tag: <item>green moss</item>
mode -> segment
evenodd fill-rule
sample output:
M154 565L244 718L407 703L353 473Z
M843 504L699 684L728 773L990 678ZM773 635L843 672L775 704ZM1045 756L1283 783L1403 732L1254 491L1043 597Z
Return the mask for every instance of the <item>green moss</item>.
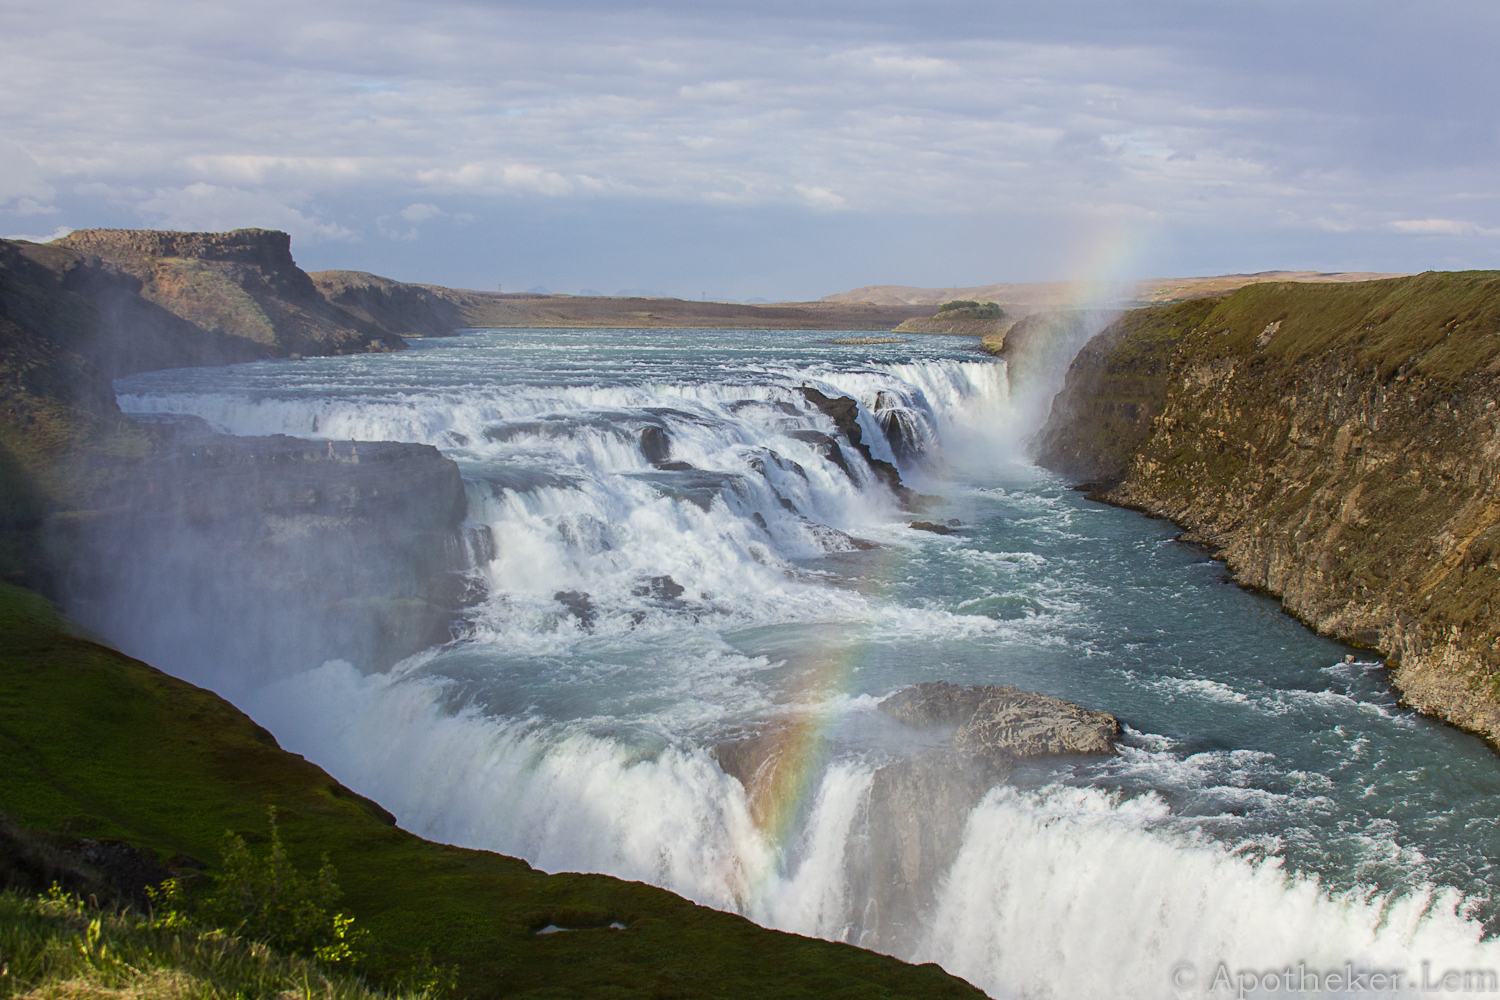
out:
M147 297L184 316L205 329L241 337L266 345L276 345L278 340L275 326L259 302L229 275L202 261L190 258L161 257L154 260L155 272L146 292Z
M802 997L811 998L980 997L977 991L933 966L912 966L853 947L766 930L740 917L698 906L657 888L598 875L546 875L513 858L430 843L385 823L379 808L337 784L317 766L280 750L272 736L222 699L105 647L67 634L64 621L45 601L23 589L0 584L0 808L21 825L45 831L87 828L95 838L119 838L167 858L178 853L211 862L226 830L261 830L268 805L279 806L282 835L294 864L311 869L325 851L338 869L346 908L370 934L368 968L377 980L391 981L421 953L461 969L460 993L474 997ZM538 938L533 931L550 923L590 929ZM628 924L624 932L607 928L612 920Z

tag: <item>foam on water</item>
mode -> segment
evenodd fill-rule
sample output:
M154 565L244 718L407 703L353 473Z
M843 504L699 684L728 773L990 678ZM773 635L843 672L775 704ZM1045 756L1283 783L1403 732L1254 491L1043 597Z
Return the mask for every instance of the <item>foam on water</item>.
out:
M903 955L939 963L998 997L1084 997L1209 995L1206 989L1173 991L1171 972L1187 963L1207 978L1221 962L1233 971L1291 967L1408 969L1414 975L1424 960L1440 969L1500 967L1500 954L1460 894L1428 884L1401 894L1325 889L1317 879L1287 873L1280 859L1248 839L1237 848L1200 835L1157 795L1125 796L1092 788L1051 785L1038 790L996 789L969 817L960 854L944 881L929 928ZM503 720L445 704L441 683L362 676L346 664L334 663L261 692L251 710L278 731L298 735L291 744L394 809L408 827L430 838L518 855L545 870L599 871L662 885L705 904L737 910L769 926L850 941L869 899L852 896L846 862L869 792L870 768L844 760L824 772L796 841L782 847L768 842L752 820L743 789L699 750L672 745L644 757L619 744L533 719ZM1267 755L1242 750L1221 761L1190 758L1175 765L1199 783L1235 780Z

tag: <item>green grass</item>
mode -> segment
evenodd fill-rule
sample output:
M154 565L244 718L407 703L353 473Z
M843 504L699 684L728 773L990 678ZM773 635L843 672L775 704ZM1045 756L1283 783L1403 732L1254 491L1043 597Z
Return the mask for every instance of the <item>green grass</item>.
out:
M982 994L933 965L913 966L850 946L769 931L735 915L697 906L661 889L599 875L543 874L514 858L430 843L385 823L379 808L339 785L318 767L279 749L271 735L217 696L69 632L67 624L41 597L0 584L0 808L23 828L124 840L165 860L179 853L214 864L226 829L253 835L265 828L267 806L278 806L281 833L292 862L312 871L325 851L339 872L343 909L367 930L365 972L376 982L393 983L423 954L460 970L459 994L472 997L635 997L976 998ZM549 923L581 930L538 938L534 932Z
M139 914L101 911L63 894L40 898L0 892L0 998L22 997L38 1000L334 1000L431 1000L431 991L420 987L380 991L351 974L335 972L313 961L286 956L218 929L165 926Z
M1362 368L1375 368L1382 380L1402 370L1448 385L1476 371L1492 371L1500 361L1500 271L1430 272L1410 277L1344 284L1270 283L1248 286L1220 299L1199 327L1193 348L1200 353L1252 355L1291 365L1329 352L1349 352ZM1257 342L1269 323L1281 323L1263 347Z

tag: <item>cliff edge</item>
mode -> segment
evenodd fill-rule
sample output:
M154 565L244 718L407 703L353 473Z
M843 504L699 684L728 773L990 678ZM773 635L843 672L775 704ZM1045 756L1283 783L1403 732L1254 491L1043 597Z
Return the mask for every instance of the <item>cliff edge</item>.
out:
M1458 272L1340 285L1260 284L1223 297L1129 312L1093 339L1075 359L1035 447L1040 465L1095 484L1097 498L1172 519L1223 558L1240 582L1280 595L1287 610L1324 634L1382 651L1393 669L1392 680L1410 706L1500 742L1500 483L1500 272Z

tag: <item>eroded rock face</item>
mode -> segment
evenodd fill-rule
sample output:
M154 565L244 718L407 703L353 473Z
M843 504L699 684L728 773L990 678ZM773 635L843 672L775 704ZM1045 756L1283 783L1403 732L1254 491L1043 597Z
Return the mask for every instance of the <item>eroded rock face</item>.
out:
M897 950L912 939L935 900L936 887L957 856L969 814L989 790L1005 780L1019 760L1069 754L1112 754L1120 726L1114 716L1052 697L1005 686L963 687L938 680L906 688L881 701L880 710L915 729L955 729L948 742L879 769L872 778L868 819L868 854L858 864L870 880L868 890L880 913L871 914L860 943L886 951Z
M1287 610L1324 634L1381 650L1396 668L1391 679L1408 704L1500 742L1500 479L1500 282L1492 272L1428 275L1342 286L1270 286L1243 290L1225 299L1138 311L1126 316L1077 357L1040 440L1042 465L1100 484L1099 499L1169 518L1224 560L1238 581L1280 595Z
M392 333L404 336L437 337L453 335L455 329L466 325L462 310L444 296L445 290L393 280L363 272L334 270L310 273L309 276L326 299L352 315Z
M850 895L868 903L853 919L850 939L862 946L893 953L909 949L935 901L936 890L961 849L968 816L986 793L1005 780L1019 760L1075 753L1110 753L1119 728L1114 716L1011 687L964 687L935 681L907 688L885 699L879 707L898 722L929 733L927 748L877 769L871 777L868 796L859 815L844 864ZM815 719L787 718L766 725L757 732L726 741L712 750L722 769L744 784L753 818L764 829L783 830L799 800L800 781L830 749Z

